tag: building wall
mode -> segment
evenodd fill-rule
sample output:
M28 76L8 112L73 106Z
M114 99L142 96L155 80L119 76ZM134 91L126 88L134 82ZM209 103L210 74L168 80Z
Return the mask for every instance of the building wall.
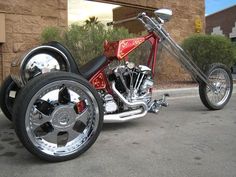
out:
M231 37L230 35L232 32L234 27L236 27L236 5L231 7L215 13L207 16L206 19L206 33L209 34L219 34L223 35L227 37Z
M131 7L120 7L113 9L113 21L117 21L126 19L127 18L133 17L140 13L145 11L148 15L153 15L153 10L142 9ZM141 21L136 20L128 22L127 22L115 25L113 26L116 27L123 27L127 28L130 33L134 33L137 34L141 33L146 30L145 29L142 23L139 22Z
M40 34L45 27L50 26L58 26L63 28L67 27L67 0L35 0L31 1L27 0L0 0L0 10L5 12L6 38L6 42L2 46L2 57L0 65L2 66L0 69L0 80L4 79L8 75L10 71L10 64L13 59L19 54L36 45L40 44Z
M0 0L0 11L5 11L6 17L6 41L2 46L2 58L0 61L0 81L8 75L10 71L10 62L19 54L40 43L39 36L45 26L58 26L63 28L67 27L67 0L35 0L31 1L27 0ZM180 42L195 31L194 23L196 18L200 18L204 25L204 15L205 9L204 4L204 0L175 0L177 1L169 0L136 0L132 1L122 0L95 0L98 1L119 4L129 6L133 6L152 10L165 7L173 10L173 17L170 22L166 23L166 27L167 29L176 41ZM184 71L169 55L158 62L159 78L166 80L171 80L176 78L181 79L187 79L188 77Z
M126 7L118 8L114 10L114 20L118 20L135 16L141 10L136 10L132 8L132 6L140 7L141 8L148 9L149 12L159 8L167 8L172 9L173 15L171 20L165 24L167 30L174 39L179 43L185 38L194 33L195 33L195 20L200 19L203 25L203 30L205 23L205 0L175 0L177 1L169 0L136 0L131 2L126 0L110 0L110 2L125 4L130 7ZM171 56L165 53L158 63L158 77L162 80L186 80L190 78L189 76ZM138 22L134 22L130 23L126 23L125 26L129 28L129 26L136 29L134 31L130 31L133 32L138 31L143 28L140 26ZM101 0L104 2L107 0ZM201 31L204 32L204 30Z

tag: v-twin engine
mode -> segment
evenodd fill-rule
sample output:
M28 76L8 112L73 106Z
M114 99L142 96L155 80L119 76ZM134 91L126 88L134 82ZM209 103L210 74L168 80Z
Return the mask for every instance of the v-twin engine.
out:
M123 122L128 120L137 118L145 116L148 110L148 106L151 101L151 91L153 87L153 82L151 70L149 67L142 65L135 66L132 62L128 62L124 65L120 65L112 70L112 74L109 75L109 80L113 83L111 84L114 95L114 97L108 93L104 98L105 118L104 118L106 122Z
M153 87L153 82L151 70L149 67L142 65L135 66L133 63L129 62L125 65L119 66L114 70L114 73L116 77L115 81L115 85L117 89L129 102L133 102L142 100L143 101L147 104L150 102L151 98L151 90Z

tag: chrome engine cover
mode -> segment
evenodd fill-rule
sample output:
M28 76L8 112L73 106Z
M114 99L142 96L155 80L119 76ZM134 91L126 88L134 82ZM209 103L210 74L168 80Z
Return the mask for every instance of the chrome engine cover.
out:
M149 104L152 103L152 98L151 89L153 86L152 74L151 69L146 66L142 65L135 66L135 63L126 62L126 64L117 66L108 72L109 73L109 79L111 82L111 88L113 92L112 96L107 97L104 106L105 109L104 120L105 123L118 123L125 122L143 117L146 115L149 109ZM118 107L113 105L114 103L119 105ZM116 99L112 99L114 95ZM114 110L117 108L116 113ZM111 100L112 102L108 101ZM113 111L115 112L108 112Z
M151 88L153 88L154 82L152 78L152 74L150 68L144 65L140 65L136 66L134 64L130 64L130 62L127 62L126 65L121 65L114 69L114 74L115 74L117 78L119 78L116 85L118 89L124 96L128 101L133 102L140 100L142 100L146 102L147 105L150 101L151 99Z
M112 113L118 110L118 107L114 99L113 100L113 96L110 94L106 94L104 98L104 103L105 101L104 106L105 113Z

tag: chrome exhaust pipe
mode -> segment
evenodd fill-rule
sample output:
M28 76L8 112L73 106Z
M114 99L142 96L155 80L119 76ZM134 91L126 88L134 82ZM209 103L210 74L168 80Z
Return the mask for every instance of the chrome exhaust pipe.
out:
M112 114L104 115L104 123L120 123L129 121L135 119L143 117L147 114L148 108L148 107L145 102L141 101L134 102L132 103L126 100L120 92L116 89L115 84L115 82L112 82L112 89L116 95L120 98L121 101L129 107L137 107L141 106L143 108L141 108L134 110L129 111L116 114Z
M104 115L104 123L120 123L129 121L135 119L140 118L146 115L146 114L143 110L143 108L138 108L140 109L125 112L114 114L112 114Z

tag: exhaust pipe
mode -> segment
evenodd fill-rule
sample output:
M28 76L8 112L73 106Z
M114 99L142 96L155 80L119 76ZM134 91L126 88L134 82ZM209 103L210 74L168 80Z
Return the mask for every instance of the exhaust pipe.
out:
M129 107L141 107L139 106L143 107L135 110L133 110L124 112L116 114L112 114L104 115L104 123L120 123L129 121L135 119L143 117L147 114L148 107L145 102L141 101L139 101L132 103L126 100L122 94L117 90L115 86L115 82L112 82L112 89L115 94L119 97L121 101Z

